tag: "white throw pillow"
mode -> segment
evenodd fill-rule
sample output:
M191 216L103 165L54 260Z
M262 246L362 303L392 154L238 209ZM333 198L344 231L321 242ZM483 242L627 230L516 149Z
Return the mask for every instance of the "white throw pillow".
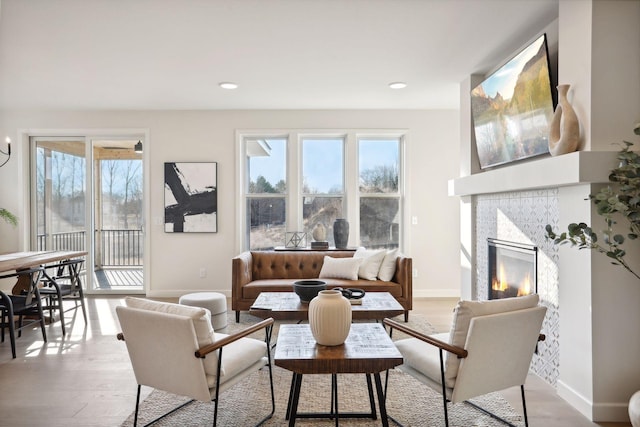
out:
M211 321L211 315L209 310L205 308L189 306L172 303L155 301L147 299L131 297L126 297L125 302L128 307L151 311L173 314L192 318L199 348L211 344L215 343L215 336ZM217 372L217 360L218 351L208 354L204 361L205 372L209 375L216 376ZM224 375L224 370L221 366L221 376Z
M355 259L362 259L362 262L359 267L358 274L359 278L367 280L377 280L379 270L387 251L383 250L368 250L364 248L358 248L353 257Z
M319 278L332 278L352 280L357 280L359 267L363 259L355 258L336 258L325 256L319 276Z
M398 248L387 251L381 264L379 269L378 276L379 280L386 281L390 281L392 280L396 270L396 260L400 254Z

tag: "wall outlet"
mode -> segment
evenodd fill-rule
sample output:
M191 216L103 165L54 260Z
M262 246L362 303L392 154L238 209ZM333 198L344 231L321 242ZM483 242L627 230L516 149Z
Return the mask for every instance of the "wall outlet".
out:
M199 277L201 278L205 278L207 274L206 268L200 268L199 273Z
M413 270L413 277L416 278L418 277L418 270L419 269L415 268Z

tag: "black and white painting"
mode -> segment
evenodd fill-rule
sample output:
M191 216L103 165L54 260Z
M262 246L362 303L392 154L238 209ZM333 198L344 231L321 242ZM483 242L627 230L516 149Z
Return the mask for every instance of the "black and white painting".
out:
M217 232L217 162L177 162L164 164L165 204L165 232Z

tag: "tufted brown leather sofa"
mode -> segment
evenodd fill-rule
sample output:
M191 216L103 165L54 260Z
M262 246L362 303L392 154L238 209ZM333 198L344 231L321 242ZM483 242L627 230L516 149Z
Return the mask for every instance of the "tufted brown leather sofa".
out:
M318 278L325 256L338 257L353 257L354 251L248 251L240 254L232 259L232 308L236 313L236 322L239 321L240 311L247 311L261 292L292 292L292 283L298 280ZM327 282L327 288L338 287L347 287L363 289L367 292L384 291L390 292L405 309L405 321L408 320L408 313L412 308L412 259L401 255L396 259L396 272L391 282L383 281L331 279L321 279Z

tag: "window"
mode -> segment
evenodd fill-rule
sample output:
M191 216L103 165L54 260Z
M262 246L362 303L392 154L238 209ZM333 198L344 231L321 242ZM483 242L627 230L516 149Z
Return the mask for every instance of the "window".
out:
M242 220L240 224L239 241L242 250L264 250L285 245L285 232L304 231L308 235L307 244L312 241L312 231L319 222L324 225L330 246L334 246L333 225L336 218L346 218L350 223L349 243L355 246L360 245L370 248L389 248L402 247L402 152L404 133L399 131L367 132L367 137L359 136L355 131L329 132L310 131L306 132L287 131L276 137L267 134L239 135L240 151L239 168L242 177L239 186L242 193L242 202L238 206Z
M360 245L370 248L394 248L399 247L401 217L399 183L400 140L396 138L392 139L363 139L358 139L359 167L359 213Z
M344 138L320 139L312 139L302 138L302 194L303 228L310 236L316 224L322 224L327 231L326 238L330 245L334 246L332 227L336 218L343 217L344 189Z
M252 249L269 249L283 244L285 237L286 211L286 197L287 190L286 177L286 153L287 143L286 139L247 139L244 144L247 159L246 200L246 219L247 229L245 235L245 247Z

